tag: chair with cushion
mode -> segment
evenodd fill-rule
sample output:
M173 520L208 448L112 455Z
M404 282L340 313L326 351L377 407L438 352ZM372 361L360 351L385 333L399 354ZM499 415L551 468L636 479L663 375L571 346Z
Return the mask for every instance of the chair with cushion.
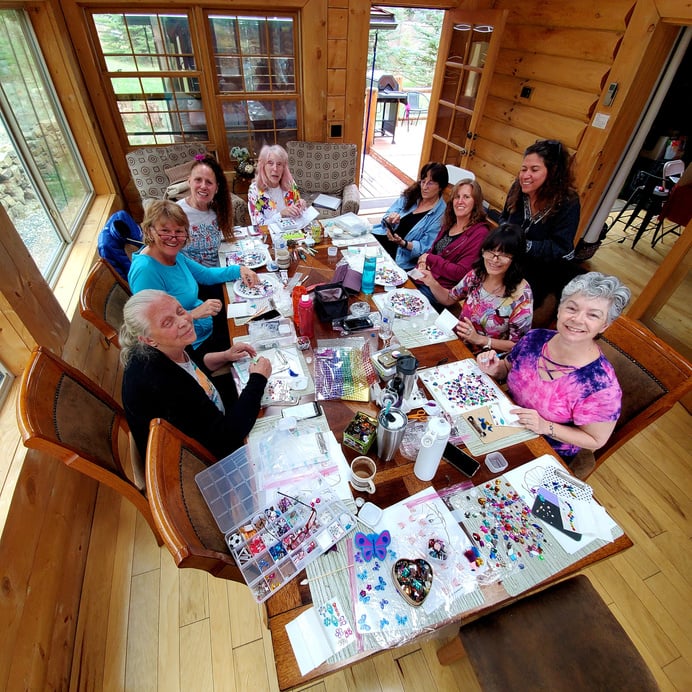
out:
M127 163L134 183L143 201L151 198L176 200L185 196L189 189L187 181L191 167L196 155L208 153L203 145L190 143L161 146L151 146L132 150L126 154ZM239 196L231 193L234 225L245 226L251 224L246 202Z
M659 689L652 673L626 633L586 576L579 575L520 600L509 606L462 626L457 637L436 652L440 663L446 666L467 656L482 690L511 690L526 687L554 692L570 692L598 690L635 690L642 692Z
M80 295L80 313L82 317L94 325L104 336L108 342L120 348L118 333L122 325L124 305L132 294L128 285L105 259L100 258L93 266L88 275Z
M179 568L194 568L206 571L217 577L245 583L243 578L207 505L195 481L195 475L217 461L214 457L196 441L188 437L164 419L153 419L151 423L146 455L146 477L152 514L167 547Z
M657 224L651 244L653 248L665 236L671 233L679 237L681 228L685 228L692 218L692 164L688 164L682 176L672 189L660 212ZM672 226L664 228L663 223L667 220L672 222Z
M607 443L595 453L587 450L581 450L570 466L574 473L582 479L587 477L615 451L626 442L671 408L674 404L692 390L692 365L642 324L625 316L621 316L606 330L599 341L600 348L613 366L623 392L621 414L614 431Z
M142 230L129 213L122 209L112 214L99 234L97 244L99 255L110 263L114 270L126 281L131 263L131 256L134 251L142 247L143 243Z
M127 451L131 448L129 430L123 409L107 392L86 376L43 347L36 347L23 373L17 405L17 418L24 445L55 457L68 466L108 486L132 503L148 523L159 545L162 541L153 519L143 486L143 479L136 459L130 457L133 479L126 473Z
M355 144L339 144L293 141L289 141L286 145L289 167L302 197L310 205L319 194L326 194L341 199L341 206L335 210L320 207L320 218L328 218L350 212L357 214L360 206L360 192L356 184L357 148Z

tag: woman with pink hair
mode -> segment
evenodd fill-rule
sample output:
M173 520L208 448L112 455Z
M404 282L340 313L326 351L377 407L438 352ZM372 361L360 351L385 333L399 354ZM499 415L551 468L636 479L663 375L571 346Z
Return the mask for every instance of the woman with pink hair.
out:
M288 166L288 155L285 149L279 145L266 145L261 149L258 159L257 172L248 192L248 203L251 220L254 225L265 225L276 221L281 217L290 217L294 218L300 216L307 206L301 198L294 180Z

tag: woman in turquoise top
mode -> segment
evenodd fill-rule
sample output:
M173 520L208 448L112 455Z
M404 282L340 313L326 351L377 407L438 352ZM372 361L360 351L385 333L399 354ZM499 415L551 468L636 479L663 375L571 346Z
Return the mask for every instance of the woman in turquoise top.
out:
M429 251L440 229L446 205L443 194L448 184L448 171L443 164L431 162L424 165L421 170L420 179L406 189L401 196L389 209L379 224L373 227L372 232L380 243L395 260L398 265L407 271L415 267L419 257Z
M169 200L155 200L146 205L142 228L145 247L134 254L128 276L130 287L133 293L146 289L159 289L173 296L193 317L197 337L192 346L196 362L205 363L207 353L226 351L231 347L222 301L218 299L201 300L198 295L200 285L213 285L241 278L249 286L257 284L257 274L246 267L234 265L223 267L204 267L180 252L189 239L189 224L187 216L180 206Z

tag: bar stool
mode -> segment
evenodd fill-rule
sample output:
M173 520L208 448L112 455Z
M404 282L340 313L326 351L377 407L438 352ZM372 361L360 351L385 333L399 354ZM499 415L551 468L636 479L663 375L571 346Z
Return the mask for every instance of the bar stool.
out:
M680 176L684 170L684 163L680 160L665 162L661 177L641 170L637 176L637 186L623 208L615 218L611 227L620 219L630 206L634 206L625 224L625 230L637 219L641 211L645 211L644 217L639 224L631 247L634 248L654 217L660 213L663 206L670 193L670 188L677 180L676 176ZM619 242L624 242L624 236Z

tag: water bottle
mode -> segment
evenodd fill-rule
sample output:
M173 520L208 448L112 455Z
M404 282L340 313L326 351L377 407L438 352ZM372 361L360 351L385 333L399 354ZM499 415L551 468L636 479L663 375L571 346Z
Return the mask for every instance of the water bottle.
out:
M421 438L421 446L414 467L414 473L416 477L423 481L428 481L432 479L436 473L451 431L450 423L443 417L437 416L430 419L429 420L427 429Z
M299 325L300 335L309 338L313 338L314 334L314 323L313 302L311 297L308 293L301 296L299 307Z
M300 300L302 296L306 294L307 290L305 286L299 284L294 287L292 293L292 299L293 315L294 323L297 329L300 330L300 323L299 310Z
M372 294L374 291L377 254L377 248L373 247L367 247L364 260L364 267L362 277L362 285L361 289L364 294Z

